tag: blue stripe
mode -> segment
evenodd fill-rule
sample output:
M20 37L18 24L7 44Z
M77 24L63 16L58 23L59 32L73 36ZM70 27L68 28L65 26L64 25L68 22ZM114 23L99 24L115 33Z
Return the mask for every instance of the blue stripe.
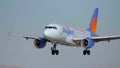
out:
M98 37L98 35L93 33L89 33L92 35L89 36L94 37Z

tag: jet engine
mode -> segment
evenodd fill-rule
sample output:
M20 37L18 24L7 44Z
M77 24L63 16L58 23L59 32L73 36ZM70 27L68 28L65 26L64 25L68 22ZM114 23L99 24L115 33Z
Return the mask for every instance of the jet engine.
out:
M34 42L35 47L40 48L44 48L46 45L47 40L44 38L37 38L39 39L35 39Z
M93 47L94 45L94 41L91 39L87 38L87 39L82 40L82 45L83 47L88 49Z

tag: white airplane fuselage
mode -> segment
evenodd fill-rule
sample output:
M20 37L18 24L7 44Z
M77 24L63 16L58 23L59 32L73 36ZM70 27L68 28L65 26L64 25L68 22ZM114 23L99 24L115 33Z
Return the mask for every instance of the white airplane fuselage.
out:
M48 28L45 28L43 35L44 37L45 38L52 42L52 41L57 43L58 44L69 46L79 46L81 45L76 45L73 41L74 38L85 38L90 37L90 32L89 31L85 31L81 30L78 28L71 28L68 26L63 26L56 24L51 24L47 25ZM58 29L55 29L51 27L55 27ZM51 28L49 28L50 26Z

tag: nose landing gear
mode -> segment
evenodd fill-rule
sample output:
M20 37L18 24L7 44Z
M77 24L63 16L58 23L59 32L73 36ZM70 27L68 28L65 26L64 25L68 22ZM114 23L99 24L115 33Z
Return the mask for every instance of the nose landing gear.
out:
M54 44L52 48L51 46L51 51L52 55L56 55L54 54L58 55L59 54L59 50L56 49L56 46L58 45Z

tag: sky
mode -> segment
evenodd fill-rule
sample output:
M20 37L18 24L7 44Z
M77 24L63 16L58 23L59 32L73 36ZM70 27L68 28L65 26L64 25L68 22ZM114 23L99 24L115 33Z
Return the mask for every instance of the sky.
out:
M98 43L92 48L90 49L91 51L91 55L89 56L85 56L82 54L83 48L78 47L78 48L74 47L70 47L58 45L57 47L60 51L60 55L56 56L51 55L50 47L51 49L52 45L49 43L47 43L46 47L42 49L38 49L34 47L33 42L33 40L28 40L28 41L21 37L21 36L25 36L42 37L43 32L45 26L51 23L54 23L64 25L68 25L74 27L79 27L84 30L87 29L91 19L93 13L95 8L99 8L98 22L97 29L97 34L100 36L105 36L110 35L108 36L115 35L120 35L119 27L120 23L119 24L120 9L119 5L120 1L118 0L87 0L38 0L0 0L0 66L7 66L23 68L89 68L119 68L120 66L120 58L119 48L120 40L111 41L110 43L106 42L102 42ZM8 32L12 32L16 34L14 34L10 36L9 37Z

